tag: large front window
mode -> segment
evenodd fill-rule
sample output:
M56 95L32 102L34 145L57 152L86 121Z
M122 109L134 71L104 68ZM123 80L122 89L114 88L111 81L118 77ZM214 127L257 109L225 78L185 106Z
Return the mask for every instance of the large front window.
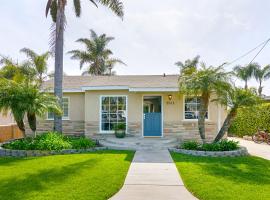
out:
M184 110L185 108L185 119L198 119L199 115L199 109L201 101L200 97L185 97ZM206 114L206 119L208 119L208 110Z
M122 123L126 124L127 120L127 114L126 109L127 105L127 100L126 96L102 96L101 99L101 131L104 132L110 132L114 130L114 126L117 124Z

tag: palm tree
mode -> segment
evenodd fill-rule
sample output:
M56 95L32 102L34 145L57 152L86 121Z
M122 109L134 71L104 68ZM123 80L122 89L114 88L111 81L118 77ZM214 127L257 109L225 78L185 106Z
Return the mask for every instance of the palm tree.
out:
M112 70L116 64L121 64L126 66L126 64L122 61L119 59L113 58L109 58L109 59L105 61L105 70L106 70L104 74L107 75L111 76L112 75L116 75L116 71L112 71Z
M35 135L36 127L36 116L42 117L47 112L53 112L57 114L61 114L61 109L55 96L49 94L44 92L41 92L37 86L32 84L28 81L24 81L19 83L12 80L4 79L0 79L0 112L6 113L10 110L13 115L15 120L19 128L22 132L25 137L25 129L24 118L27 114L29 125Z
M186 73L184 74L191 73L197 70L197 67L199 63L200 56L198 55L192 59L189 59L184 62L184 63L180 61L176 62L175 65L179 67L180 67L180 74Z
M199 133L201 138L204 143L205 141L205 118L207 113L210 97L213 95L218 95L230 87L230 78L229 73L225 72L222 66L216 67L211 67L213 66L207 67L203 62L200 69L194 70L192 72L188 71L187 75L185 72L179 77L179 89L181 93L192 96L196 96L200 98L200 102L198 122Z
M8 57L2 56L0 60L0 65L2 65L2 67L0 70L0 78L4 78L12 80L19 82L21 82L26 79L31 80L35 73L35 71L30 67L28 62L19 63L15 61Z
M250 107L248 106L253 106L259 102L260 102L258 96L248 89L243 89L232 87L233 88L226 90L228 91L224 91L223 95L219 95L217 99L213 100L222 104L222 105L230 107L229 113L228 114L224 122L222 127L219 131L214 141L217 142L222 139L225 134L228 130L236 116L237 116L237 112L239 108Z
M256 64L255 70L254 71L254 75L255 79L259 82L258 93L260 97L262 95L263 85L262 87L262 82L270 78L270 65L268 65L262 68L261 67L260 65Z
M46 75L48 67L48 63L47 63L49 58L51 54L49 51L46 52L42 54L38 54L32 50L28 48L25 48L21 49L22 54L23 53L27 56L29 60L29 64L34 70L36 75L35 79L37 79L38 84L41 85L46 77Z
M107 37L106 34L98 35L97 35L95 31L91 30L90 31L90 39L86 38L81 38L76 41L77 42L84 44L86 48L86 50L74 50L67 52L72 55L71 58L72 59L80 60L80 69L82 69L85 64L89 64L88 65L87 69L82 73L84 74L89 73L87 74L96 75L110 75L111 71L115 64L119 63L121 64L125 64L119 59L111 58L109 57L113 54L111 50L107 48L108 43L113 40L115 39L112 37Z
M237 77L241 80L245 82L245 89L248 89L248 80L250 80L254 74L254 71L256 67L256 64L255 63L251 63L245 66L244 67L239 65L234 67L235 76Z
M58 97L60 105L62 101L62 93L63 59L63 55L64 37L65 19L66 21L65 14L65 9L67 4L67 0L48 0L45 13L46 17L50 11L52 19L55 24L55 28L53 32L53 36L52 41L54 48L53 48L55 55L55 69L54 90L54 94ZM110 8L116 15L122 18L124 14L123 11L123 3L118 0L90 0L91 3L97 7L97 3L99 3ZM57 132L62 132L62 116L54 116L54 127ZM73 0L75 11L76 17L80 17L81 13L81 0Z

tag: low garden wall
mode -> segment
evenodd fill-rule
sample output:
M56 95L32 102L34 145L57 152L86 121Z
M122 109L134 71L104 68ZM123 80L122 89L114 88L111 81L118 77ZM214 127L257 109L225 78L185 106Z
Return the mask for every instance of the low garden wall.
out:
M189 155L200 156L217 157L231 157L244 156L248 155L248 152L246 148L245 147L241 147L237 150L229 151L203 151L189 150L173 148L168 149L172 152L180 153Z
M68 149L57 151L50 151L32 150L16 150L4 149L0 147L0 157L36 157L53 155L57 155L72 154L84 153L97 151L100 150L106 150L109 148L103 147L98 147L87 149Z

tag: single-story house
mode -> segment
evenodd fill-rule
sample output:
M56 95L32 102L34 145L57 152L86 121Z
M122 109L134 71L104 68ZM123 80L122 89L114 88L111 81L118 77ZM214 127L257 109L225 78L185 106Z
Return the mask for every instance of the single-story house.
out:
M198 109L200 102L199 98L180 94L178 84L178 75L162 75L130 75L108 76L64 76L63 81L63 132L67 134L84 135L88 137L92 137L109 134L112 134L114 125L125 122L127 130L127 134L140 137L163 137L174 136L180 139L195 139L199 138L198 128L197 127ZM214 137L224 121L226 114L226 109L213 102L210 102L207 115L206 126L206 135L209 139ZM46 117L38 120L38 132L49 130L53 129L53 114L49 113ZM45 82L44 87L53 90L53 79Z

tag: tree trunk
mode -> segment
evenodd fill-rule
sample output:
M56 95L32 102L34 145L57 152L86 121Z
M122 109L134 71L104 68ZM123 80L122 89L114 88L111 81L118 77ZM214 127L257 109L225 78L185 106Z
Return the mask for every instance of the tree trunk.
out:
M236 110L231 110L229 114L227 116L223 124L216 137L214 140L214 142L217 142L222 139L225 134L228 130L232 123L236 115Z
M26 137L25 128L25 126L23 120L21 120L15 119L16 122L18 127L21 131L22 132L24 139Z
M33 132L33 133L36 138L36 115L33 113L27 113L27 117L28 121L30 127Z
M54 93L58 98L59 103L62 108L62 94L63 64L63 55L64 35L64 28L65 20L64 9L59 3L57 11L56 29L55 48L55 66L54 85ZM58 132L62 133L62 116L54 115L54 130Z
M245 90L249 89L248 88L247 80L245 80Z
M202 94L201 99L201 101L199 111L198 123L199 133L202 140L204 144L205 142L205 117L208 109L209 99L209 95L207 94Z
M260 97L262 94L262 84L260 80L259 84L258 93Z

